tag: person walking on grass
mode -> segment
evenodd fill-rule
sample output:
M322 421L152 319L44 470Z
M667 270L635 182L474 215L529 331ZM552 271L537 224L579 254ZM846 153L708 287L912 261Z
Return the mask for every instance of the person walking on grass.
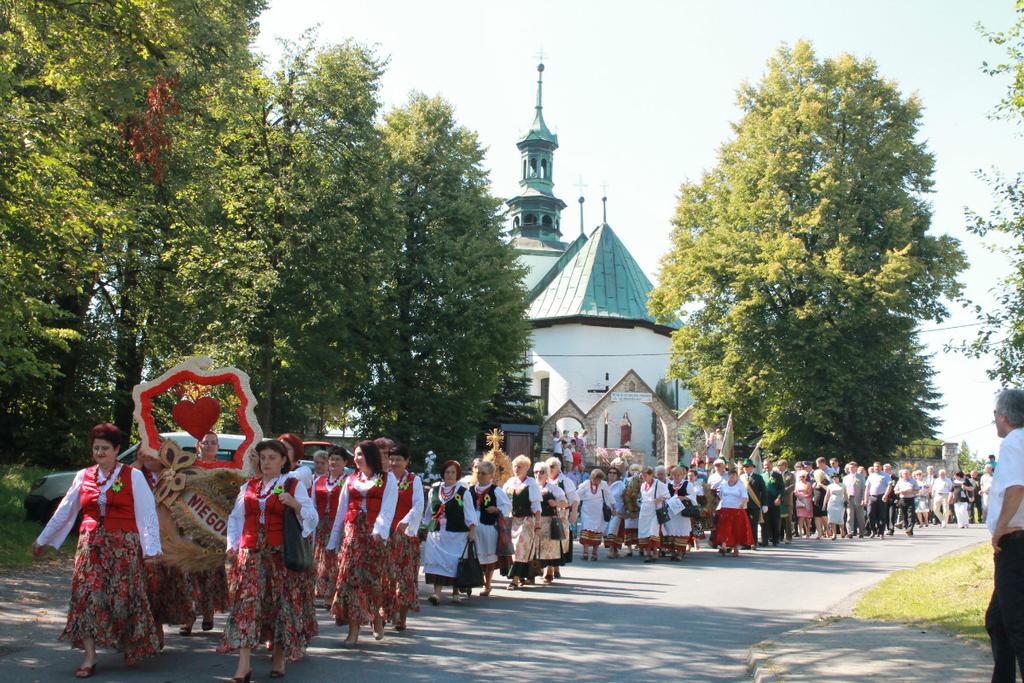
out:
M994 413L997 434L1003 440L1000 446L999 467L995 469L989 496L989 512L987 522L994 554L994 590L985 618L986 630L990 637L994 663L992 683L1011 683L1016 680L1019 671L1024 676L1024 504L1024 390L1009 389L998 393Z

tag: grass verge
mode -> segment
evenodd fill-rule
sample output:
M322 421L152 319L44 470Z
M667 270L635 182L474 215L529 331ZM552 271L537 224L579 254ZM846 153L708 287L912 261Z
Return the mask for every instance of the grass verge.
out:
M865 593L854 607L854 614L860 618L930 625L951 633L958 634L987 643L988 637L984 627L984 614L992 594L993 578L992 546L986 543L964 552L893 573L876 586Z
M0 537L0 568L10 568L26 566L32 562L30 547L42 529L39 523L26 520L23 500L33 482L51 470L41 467L13 465L2 465L0 469L0 517L4 522L4 529Z

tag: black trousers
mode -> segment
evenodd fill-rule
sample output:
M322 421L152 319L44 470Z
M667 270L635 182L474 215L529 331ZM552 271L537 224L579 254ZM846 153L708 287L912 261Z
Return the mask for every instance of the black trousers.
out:
M870 496L868 530L871 535L880 534L884 534L886 530L887 516L888 512L886 504L881 495Z
M764 521L762 525L761 534L762 543L770 543L774 545L778 545L781 539L781 510L779 506L769 505L768 510L764 515Z
M886 503L887 509L886 527L890 532L894 532L896 524L898 520L899 512L900 508L897 502L897 496L893 495Z
M915 498L899 498L899 505L900 513L902 517L905 530L911 530L914 528L916 520L915 509Z
M760 525L759 521L760 517L760 508L754 508L748 507L746 511L750 524L755 547L758 543L758 533Z
M985 616L985 626L990 637L994 663L992 683L1015 683L1018 670L1024 678L1024 534L1018 534L1010 538L1003 537L1000 542L1000 551L995 554L994 591Z
M973 523L984 523L981 493L976 493L974 500L971 503L969 510L969 518L972 518Z

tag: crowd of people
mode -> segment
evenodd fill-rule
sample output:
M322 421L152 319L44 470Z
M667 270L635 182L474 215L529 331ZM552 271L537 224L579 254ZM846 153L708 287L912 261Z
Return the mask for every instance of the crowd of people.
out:
M900 527L910 536L916 524L949 524L951 508L960 526L984 518L991 473L914 472L876 463L868 470L852 462L841 470L836 462L797 463L792 471L784 460L730 466L722 459L696 458L691 466L643 466L618 459L583 478L578 464L565 453L535 462L522 454L512 460L509 479L497 483L495 463L478 458L464 477L460 463L451 459L440 466L441 481L426 489L421 478L409 470L410 449L385 437L357 442L351 456L340 446L315 455L313 470L301 465L302 441L290 433L258 443L252 454L256 475L241 484L228 520L224 564L191 572L161 561L161 535L154 490L165 466L157 456L143 453L133 466L116 460L124 438L114 425L102 424L89 435L94 465L82 470L32 548L38 557L46 546L60 547L81 514L67 625L60 637L86 652L75 676L85 678L96 674L96 646L118 648L129 665L162 649L165 625L178 625L181 636L189 635L198 616L205 631L213 628L215 612L227 614L219 652L239 654L233 681L249 681L254 650L271 651L270 677L284 677L287 662L302 658L311 639L319 633L317 608L327 609L345 633L344 645L355 645L365 627L380 641L389 622L396 631L406 630L408 614L420 611L418 588L421 571L433 605L441 605L447 587L452 602L464 602L473 592L458 582L460 561L474 550L483 574L482 596L491 595L495 572L507 578L506 588L516 592L555 582L574 558L596 563L602 550L610 559L639 555L645 563L680 561L703 541L722 554L738 555L741 549L790 542L794 537L835 538L891 535ZM295 567L285 550L289 532L311 540L312 567ZM217 436L209 433L198 443L197 469L234 465L216 460Z

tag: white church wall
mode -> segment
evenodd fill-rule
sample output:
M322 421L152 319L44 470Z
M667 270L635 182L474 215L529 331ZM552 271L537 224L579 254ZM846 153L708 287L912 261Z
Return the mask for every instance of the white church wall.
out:
M527 267L529 271L524 278L523 282L527 291L530 291L552 267L557 259L561 256L560 252L549 254L542 254L520 253L517 258L521 264Z
M606 390L631 369L653 388L667 375L669 338L642 327L615 328L576 324L565 324L534 329L532 344L533 372L533 393L540 395L540 377L549 377L549 411L555 411L571 398L585 413L597 402ZM651 429L651 409L639 402L612 402L609 407L608 446L619 447L619 427L623 413L628 411L632 426L632 446L649 454L653 451L654 435ZM603 434L591 435L590 444L604 447ZM567 420L559 429L576 430L575 420ZM603 433L603 420L597 429Z

